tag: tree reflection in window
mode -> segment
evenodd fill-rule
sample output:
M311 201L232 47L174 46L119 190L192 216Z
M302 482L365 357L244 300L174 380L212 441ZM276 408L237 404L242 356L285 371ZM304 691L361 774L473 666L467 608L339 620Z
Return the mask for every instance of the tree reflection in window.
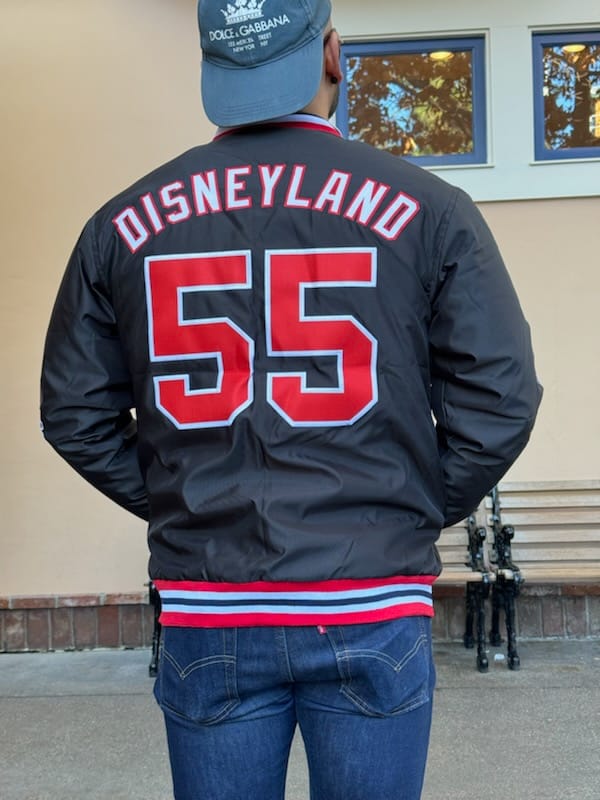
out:
M543 159L585 157L600 157L600 32L581 32L542 34L534 34L534 59L536 147L536 158Z
M544 83L545 135L546 147L552 149L576 147L600 147L600 45L575 44L551 47L545 47L543 52L544 70Z
M362 140L397 155L412 157L427 163L452 162L485 162L485 116L483 92L483 38L435 41L383 43L367 45L350 44L344 47L346 85L345 103L338 119L349 138Z

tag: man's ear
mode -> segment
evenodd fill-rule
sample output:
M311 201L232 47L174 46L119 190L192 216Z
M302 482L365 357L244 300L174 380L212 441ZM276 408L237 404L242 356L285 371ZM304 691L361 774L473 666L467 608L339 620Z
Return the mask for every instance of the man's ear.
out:
M333 29L324 48L324 60L325 72L329 79L333 83L341 83L343 76L341 69L341 41L339 35L335 29Z

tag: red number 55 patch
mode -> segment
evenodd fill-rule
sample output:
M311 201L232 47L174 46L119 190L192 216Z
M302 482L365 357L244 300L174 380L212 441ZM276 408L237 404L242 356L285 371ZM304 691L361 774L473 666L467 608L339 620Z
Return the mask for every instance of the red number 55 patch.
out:
M282 357L335 357L337 366L337 385L332 388L309 388L306 371L269 372L267 376L267 401L291 426L336 426L353 424L377 403L377 341L367 329L351 315L308 315L305 310L306 289L320 287L375 287L377 278L376 250L372 248L334 249L270 250L265 252L265 316L267 355ZM179 428L224 427L253 402L254 341L229 317L183 318L183 298L187 292L252 290L251 254L248 250L149 257L145 261L150 357L153 362L169 362L216 359L217 377L214 387L192 390L188 372L158 376L154 380L156 407Z

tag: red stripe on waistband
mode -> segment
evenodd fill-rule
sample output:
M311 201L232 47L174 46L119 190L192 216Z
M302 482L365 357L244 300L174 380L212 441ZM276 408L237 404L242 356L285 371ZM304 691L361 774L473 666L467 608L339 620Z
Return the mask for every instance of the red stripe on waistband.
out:
M384 578L362 579L338 579L308 582L294 582L260 581L244 583L217 582L203 581L176 581L157 579L152 581L159 591L173 590L177 591L214 592L247 592L251 593L288 592L293 594L303 592L324 592L349 591L407 584L418 584L430 587L435 581L437 576L420 576L399 576Z

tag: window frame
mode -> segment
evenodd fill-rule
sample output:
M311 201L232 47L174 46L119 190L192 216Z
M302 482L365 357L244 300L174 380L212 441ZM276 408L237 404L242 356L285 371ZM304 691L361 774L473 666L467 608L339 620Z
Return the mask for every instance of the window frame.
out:
M600 160L600 148L590 147L575 147L552 150L547 149L544 144L545 134L545 114L543 88L544 84L543 51L545 47L561 46L575 42L585 44L596 44L600 47L600 30L564 29L559 30L532 31L533 84L533 119L534 159L535 163L561 162L579 159L591 160Z
M346 76L348 58L359 56L395 55L405 53L420 53L444 49L453 52L472 51L473 149L471 153L417 156L406 155L402 157L421 166L433 167L454 166L484 166L489 163L486 67L487 37L483 34L466 36L460 35L442 38L432 37L412 37L408 39L378 40L365 40L345 42L342 47L341 59L342 73ZM348 105L344 80L336 117L336 125L348 139Z

